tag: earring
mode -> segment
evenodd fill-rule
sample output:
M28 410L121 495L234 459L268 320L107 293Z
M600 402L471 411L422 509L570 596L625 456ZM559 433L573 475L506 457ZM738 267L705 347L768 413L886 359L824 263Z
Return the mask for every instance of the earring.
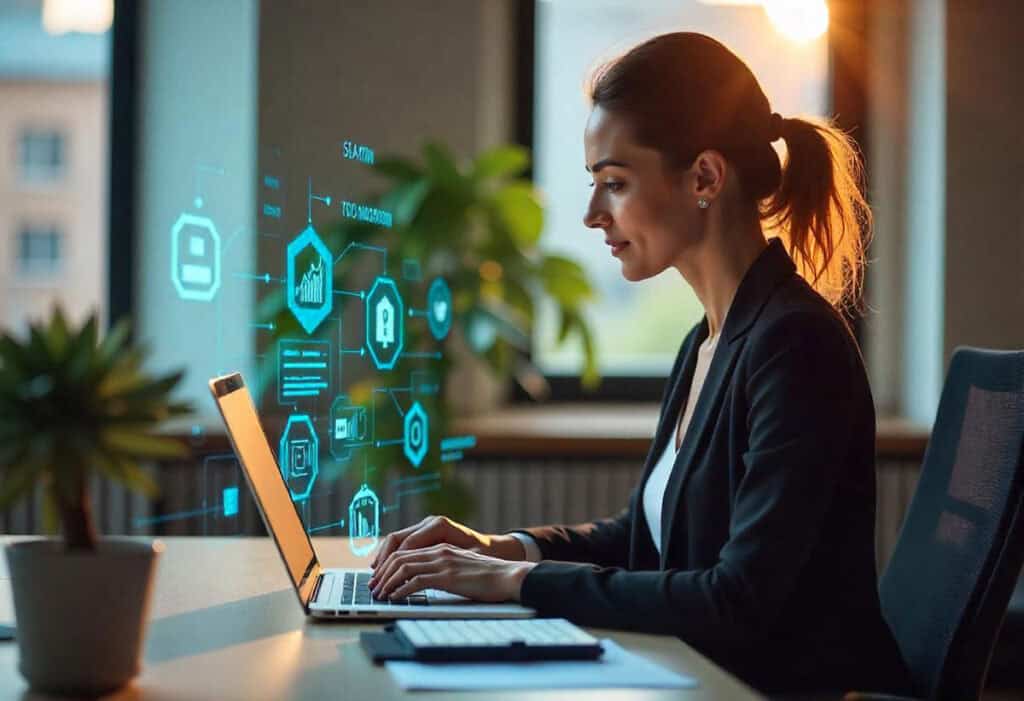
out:
M710 207L710 203L705 197L700 197L697 201L697 206L702 209L706 209Z

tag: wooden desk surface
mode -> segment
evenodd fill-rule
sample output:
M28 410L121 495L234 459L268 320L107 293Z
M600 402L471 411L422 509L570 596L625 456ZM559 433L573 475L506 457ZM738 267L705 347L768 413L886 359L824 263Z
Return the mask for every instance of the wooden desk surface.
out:
M403 694L384 668L370 664L358 644L358 633L376 626L347 623L315 623L304 618L271 540L264 538L201 538L163 537L166 548L159 564L142 674L128 689L110 698L176 700L334 699L360 701L401 698ZM700 679L701 686L693 691L600 690L600 699L655 701L659 699L756 699L761 697L676 638L591 630L600 637L612 637L623 646L665 666ZM415 693L425 701L451 697L464 701L523 698L534 700L595 698L595 690L547 692ZM15 643L0 643L0 699L30 699L45 698L25 692L26 686L17 671L17 652ZM326 566L365 566L365 561L354 558L343 538L314 538L316 550ZM14 619L5 557L0 559L0 622ZM0 544L16 539L2 536Z

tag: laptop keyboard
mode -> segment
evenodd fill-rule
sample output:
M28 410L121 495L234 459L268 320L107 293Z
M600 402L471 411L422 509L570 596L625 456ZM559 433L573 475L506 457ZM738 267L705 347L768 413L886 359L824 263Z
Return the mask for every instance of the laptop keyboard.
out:
M404 599L394 601L386 599L377 599L373 597L368 583L371 575L367 572L359 572L347 571L340 574L342 579L339 606L369 606L373 605L384 606L428 605L428 599L426 595L421 593L414 594ZM333 586L338 586L336 581Z

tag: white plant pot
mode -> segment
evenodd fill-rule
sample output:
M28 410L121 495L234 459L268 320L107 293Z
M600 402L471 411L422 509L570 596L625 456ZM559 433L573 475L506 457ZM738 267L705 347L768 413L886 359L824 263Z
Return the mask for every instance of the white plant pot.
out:
M137 675L156 559L163 550L162 543L109 538L100 540L96 551L67 551L61 541L48 539L28 541L7 545L6 550L14 602L19 650L19 670L34 690L52 693L94 696L116 690Z

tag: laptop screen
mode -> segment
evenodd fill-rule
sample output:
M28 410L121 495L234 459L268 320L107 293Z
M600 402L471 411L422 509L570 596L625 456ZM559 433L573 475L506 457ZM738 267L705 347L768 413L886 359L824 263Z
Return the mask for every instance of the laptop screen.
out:
M236 374L210 381L210 386L218 405L238 459L262 514L267 528L277 545L301 602L305 603L309 599L301 589L312 589L312 577L300 588L303 578L316 563L315 553L262 428L251 397L240 376Z

